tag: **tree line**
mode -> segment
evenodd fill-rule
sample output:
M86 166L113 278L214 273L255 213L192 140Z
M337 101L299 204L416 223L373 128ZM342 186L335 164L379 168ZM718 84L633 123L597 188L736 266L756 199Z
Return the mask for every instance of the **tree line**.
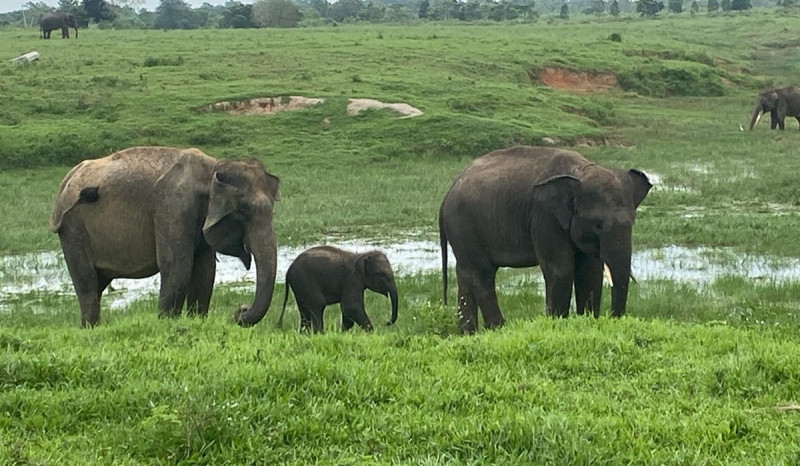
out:
M110 3L105 0L60 0L57 9L75 15L81 28L93 23L99 27L119 29L136 28L166 29L292 27L355 22L400 23L422 20L431 21L501 21L532 22L544 14L567 20L571 14L618 16L622 14L638 14L642 16L656 16L664 11L673 14L682 14L686 6L691 14L700 13L701 7L696 0L662 0L569 0L537 0L477 0L339 0L333 4L323 0L258 0L252 5L230 0L222 6L206 3L194 9L184 0L162 0L154 12L143 8L137 9L123 2ZM757 6L777 6L785 8L795 6L800 0L705 0L703 7L707 12L744 10ZM22 10L0 14L0 25L35 24L40 14L54 9L42 2L29 1Z

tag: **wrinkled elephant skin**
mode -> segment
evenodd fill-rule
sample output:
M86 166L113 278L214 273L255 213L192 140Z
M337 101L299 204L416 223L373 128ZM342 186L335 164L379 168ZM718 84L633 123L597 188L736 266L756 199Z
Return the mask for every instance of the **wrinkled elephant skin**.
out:
M472 161L454 181L440 207L439 222L443 276L443 301L447 303L447 243L451 245L456 262L459 326L462 332L472 333L477 330L477 309L481 310L485 326L492 329L503 325L504 318L498 305L495 287L495 276L499 267L529 267L539 265L544 276L546 289L546 313L553 316L568 316L573 285L579 314L588 309L599 316L604 263L608 264L613 280L611 307L613 316L621 316L625 313L630 271L632 229L637 208L652 187L647 177L638 170L611 170L590 162L577 152L545 147L516 146L487 154Z
M266 171L260 162L253 160L217 160L197 150L166 147L133 147L99 159L85 160L73 168L61 183L50 222L51 230L58 234L66 262L80 305L82 326L95 326L100 320L100 296L113 278L141 278L161 273L161 286L158 305L162 316L178 316L186 303L189 313L207 314L216 270L215 252L238 257L249 268L251 256L255 259L257 271L256 297L245 312L237 312L235 318L240 325L253 325L263 318L271 300L275 278L277 248L272 226L273 204L280 198L278 179Z

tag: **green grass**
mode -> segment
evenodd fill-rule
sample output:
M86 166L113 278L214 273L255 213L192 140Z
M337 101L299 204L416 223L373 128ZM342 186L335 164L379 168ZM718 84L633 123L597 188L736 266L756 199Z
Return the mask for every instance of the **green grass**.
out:
M607 166L641 168L661 180L639 209L634 241L635 249L675 245L726 248L717 262L736 264L739 253L800 258L797 129L790 120L785 131L740 132L761 86L790 83L797 74L799 45L785 34L800 27L800 17L759 12L743 15L501 25L346 26L297 30L85 31L79 41L39 41L34 31L0 30L0 57L39 50L42 61L24 67L0 62L0 89L5 97L0 122L0 254L25 253L59 248L46 225L58 183L74 162L138 144L193 145L218 158L257 156L282 182L274 225L281 245L312 245L324 238L436 238L437 208L452 179L475 156L516 142L538 144L547 136ZM217 286L208 319L158 320L153 296L118 310L103 309L103 325L91 331L78 330L78 304L72 295L29 293L4 298L0 317L0 461L5 464L242 464L247 462L349 464L619 464L793 464L800 458L798 413L774 408L797 402L800 283L726 276L706 285L655 279L631 286L628 319L543 319L543 297L533 271L501 271L497 286L508 327L466 339L456 335L455 307L440 307L440 277L434 273L400 278L400 319L393 328L381 325L389 316L389 300L368 292L366 305L377 332L338 332L339 311L332 307L326 314L327 335L297 335L297 311L291 299L286 329L274 329L284 288L278 284L272 308L262 324L244 331L229 321L234 308L252 298L249 290ZM298 112L246 117L200 111L215 101L284 95L324 97L327 103ZM615 74L625 89L595 94L569 94L530 81L529 72L551 67ZM417 119L396 119L384 111L348 117L344 109L349 96L410 103L426 113ZM450 271L451 301L455 299L455 274ZM606 39L615 31L623 37L621 44ZM21 271L3 270L10 281Z

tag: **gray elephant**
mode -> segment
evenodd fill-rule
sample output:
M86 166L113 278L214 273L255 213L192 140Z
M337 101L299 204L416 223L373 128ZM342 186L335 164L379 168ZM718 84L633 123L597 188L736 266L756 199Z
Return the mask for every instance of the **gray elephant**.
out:
M389 297L391 301L391 318L387 325L392 325L397 321L398 303L397 290L391 265L385 255L379 251L372 251L360 254L346 251L332 246L321 246L311 248L301 253L292 263L286 273L286 283L283 307L278 323L281 328L290 288L293 291L301 317L300 331L312 329L314 333L324 332L323 315L325 307L330 304L341 303L343 331L349 330L356 323L366 331L374 329L364 309L364 291L368 289Z
M599 316L604 264L608 265L613 282L611 307L613 317L625 314L631 266L632 231L636 210L652 186L645 174L636 170L611 170L590 162L577 152L545 147L515 146L489 153L474 160L456 178L444 199L439 212L439 224L442 258L444 303L447 304L447 243L451 245L456 260L459 324L461 332L472 333L477 329L477 309L481 310L486 328L503 326L504 319L498 304L495 287L495 278L498 267L529 267L539 265L544 276L546 288L546 313L552 316L568 316L573 284L575 291L578 315L589 309Z
M781 130L785 130L784 120L787 116L796 118L800 124L800 88L793 86L767 89L760 92L755 102L752 113L749 129L752 131L760 119L763 113L769 112L771 119L771 130L777 127Z
M52 30L61 29L62 33L62 38L69 38L69 28L73 28L75 31L75 38L78 39L78 24L76 18L71 14L60 11L47 12L39 16L40 32L40 38L46 39L50 39L51 33Z
M113 278L144 278L160 272L161 282L158 304L162 316L178 316L186 302L189 314L207 315L216 268L215 251L239 258L248 269L254 256L257 270L256 291L252 304L237 311L233 318L242 326L254 325L262 319L270 306L276 273L277 246L272 224L274 202L280 199L278 178L267 172L261 162L254 160L217 160L196 149L165 147L133 147L99 159L85 160L73 168L61 183L50 222L51 230L59 235L65 259L80 305L82 327L97 325L100 315L100 296Z

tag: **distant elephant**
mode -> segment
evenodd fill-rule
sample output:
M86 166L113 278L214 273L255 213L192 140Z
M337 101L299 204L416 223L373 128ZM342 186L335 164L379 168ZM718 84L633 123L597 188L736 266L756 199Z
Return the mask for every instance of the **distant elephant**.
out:
M132 147L99 159L85 160L73 168L61 183L50 222L51 230L58 234L66 262L80 305L82 327L97 325L100 315L100 297L113 278L144 278L160 272L161 280L158 304L161 316L178 316L186 302L190 314L207 315L216 268L215 251L239 258L248 270L254 255L257 270L256 293L252 304L237 311L233 319L243 326L254 325L262 319L270 306L276 273L277 246L272 224L274 202L280 199L278 178L266 171L261 162L254 160L217 160L196 149L165 147Z
M40 32L40 38L46 39L50 39L51 33L52 30L61 29L62 33L62 38L69 38L69 27L73 28L75 31L75 38L78 39L78 26L76 18L71 14L60 11L47 12L39 16Z
M793 86L787 86L788 87L766 89L760 92L755 102L752 113L749 129L752 131L760 119L763 113L770 112L771 122L771 130L777 127L781 130L785 130L784 120L786 116L795 117L800 124L800 88Z
M332 246L320 246L311 248L298 255L287 271L283 308L277 325L281 327L290 288L294 293L301 318L300 331L312 329L314 333L324 332L323 315L325 307L330 304L341 303L343 331L349 330L357 322L366 332L374 329L364 309L364 291L368 289L391 298L391 319L386 325L392 325L397 321L398 303L397 291L391 266L386 256L381 251L372 251L360 254L346 251Z
M490 153L473 160L455 180L444 199L439 212L439 223L443 276L443 302L447 305L447 243L451 245L457 264L459 329L466 334L477 330L477 309L482 310L485 328L501 327L505 323L496 297L495 278L498 267L541 267L546 284L546 313L552 316L568 317L573 284L575 289L578 315L591 308L595 317L599 316L604 264L608 265L613 280L611 310L614 317L625 313L631 267L632 231L636 210L652 187L646 175L636 170L610 170L591 162L577 152L545 147L515 146Z

